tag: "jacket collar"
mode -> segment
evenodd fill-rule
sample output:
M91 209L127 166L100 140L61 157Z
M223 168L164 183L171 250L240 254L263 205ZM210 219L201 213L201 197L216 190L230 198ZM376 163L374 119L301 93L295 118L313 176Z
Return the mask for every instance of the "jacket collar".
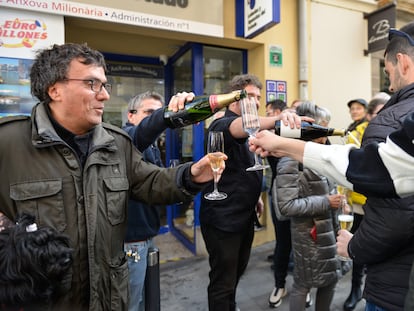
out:
M411 84L405 87L393 94L389 100L381 110L384 110L389 107L399 102L408 98L414 97L414 83Z
M32 111L32 144L38 147L47 146L55 144L66 144L62 138L58 135L47 112L47 108L45 103L39 103L35 105ZM98 124L93 130L93 137L92 141L94 149L102 147L105 147L109 149L116 148L114 137L107 132L102 126L102 124Z

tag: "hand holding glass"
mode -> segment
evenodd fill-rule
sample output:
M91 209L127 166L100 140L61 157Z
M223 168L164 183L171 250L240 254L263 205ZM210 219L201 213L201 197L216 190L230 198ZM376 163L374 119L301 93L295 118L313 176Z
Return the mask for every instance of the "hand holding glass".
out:
M348 188L338 185L337 188L338 194L344 195L344 198L339 209L338 219L340 226L340 228L345 230L350 231L352 227L354 219L353 210L352 204L350 196L350 191ZM338 256L340 260L350 260L349 258L341 257L343 256Z
M251 97L247 97L239 101L241 106L243 128L246 133L248 133L249 137L254 137L260 129L260 123L258 115L256 103L256 99ZM246 171L251 171L262 170L267 168L270 166L261 164L259 161L258 154L254 153L255 164L252 166L246 169Z
M214 188L213 192L205 194L203 198L210 200L221 200L227 198L227 194L223 192L219 192L217 184L218 182L218 172L224 161L224 156L220 153L224 153L224 138L222 132L214 131L210 131L208 136L207 153L213 173L214 177Z

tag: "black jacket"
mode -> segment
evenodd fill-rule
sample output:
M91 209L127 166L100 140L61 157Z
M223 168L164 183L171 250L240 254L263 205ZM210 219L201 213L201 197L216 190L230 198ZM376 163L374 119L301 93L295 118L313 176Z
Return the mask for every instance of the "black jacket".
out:
M365 207L365 217L349 245L349 254L356 262L367 265L367 274L364 295L365 299L387 310L394 311L403 310L404 301L408 290L409 275L414 257L414 196L401 199L385 199L369 195ZM362 147L371 142L383 142L390 133L397 129L401 128L403 120L410 112L414 112L414 84L404 88L396 93L392 97L376 118L372 120L366 129L362 143Z

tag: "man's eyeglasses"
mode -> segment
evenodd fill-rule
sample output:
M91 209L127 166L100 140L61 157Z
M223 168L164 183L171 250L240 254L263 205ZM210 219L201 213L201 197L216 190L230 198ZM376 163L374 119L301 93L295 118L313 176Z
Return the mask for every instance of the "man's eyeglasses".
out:
M142 111L144 112L143 113L147 114L151 114L156 110L152 109L147 109ZM138 112L136 109L131 109L133 110L129 110L130 113L135 114Z
M390 28L389 33L388 40L391 41L395 36L406 38L409 42L411 46L414 46L414 39L408 34L402 31L398 30L394 28Z
M90 85L92 91L98 94L99 93L101 92L103 87L104 87L108 94L110 94L112 89L112 84L108 83L103 83L99 80L93 79L72 79L66 78L68 79L64 79L64 81L81 81L86 83L89 85Z
M146 114L151 114L156 110L152 109L147 109L142 111Z

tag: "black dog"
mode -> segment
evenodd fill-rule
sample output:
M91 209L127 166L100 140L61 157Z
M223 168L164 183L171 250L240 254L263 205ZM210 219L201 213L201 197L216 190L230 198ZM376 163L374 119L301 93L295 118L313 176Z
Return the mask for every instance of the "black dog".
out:
M8 228L0 232L0 310L45 310L45 306L53 302L60 292L66 289L70 283L69 274L72 262L72 250L69 246L69 238L50 227L37 227L34 216L27 214L22 214L17 220L16 225Z

